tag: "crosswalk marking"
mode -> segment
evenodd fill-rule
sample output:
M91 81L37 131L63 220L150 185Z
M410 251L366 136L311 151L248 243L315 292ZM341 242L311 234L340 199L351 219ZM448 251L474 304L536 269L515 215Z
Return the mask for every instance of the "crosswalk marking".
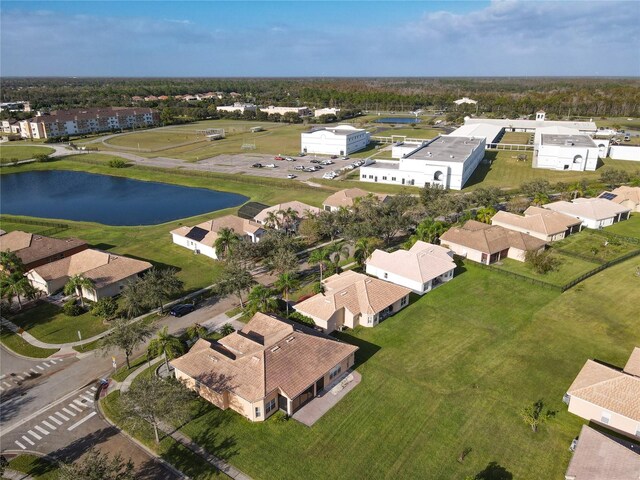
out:
M98 389L94 386L92 386L91 389L92 391L96 391Z
M70 402L69 407L73 408L79 412L82 412L82 409L81 409L74 404Z
M37 372L34 368L31 368L30 371L35 374L38 374L38 370Z
M67 430L70 431L74 429L78 426L86 421L95 415L96 415L96 411L93 411L88 415L69 427Z
M66 408L61 409L67 414L75 417L76 415L75 413ZM67 419L68 421L68 418Z
M15 376L22 381L25 379L23 376L19 375L16 374Z
M23 441L24 440L31 445L35 445L35 443L29 439L29 438L24 435L22 437Z
M47 421L45 420L43 420L42 423L47 427L52 430L56 430L56 427Z
M26 448L23 444L18 441L15 441L16 445L18 445L21 449L25 450Z
M49 416L49 419L54 422L58 425L62 425L62 422L54 417L53 416Z
M6 376L6 374L2 374L1 376L0 374L0 380L4 379Z
M42 362L42 364L46 366L48 369L51 365L50 364L46 362Z
M91 396L89 397L93 397L94 393L93 391L89 390L88 389L85 393L85 394Z
M28 372L23 372L23 376L25 377L29 377L32 375Z
M93 399L84 395L79 396L86 401L90 403L93 402Z
M65 421L68 421L69 419L69 418L59 412L56 412L55 415L59 416L61 418Z
M45 429L41 427L36 425L34 428L45 435L49 435L49 432Z
M40 369L38 370L44 371L44 368L39 365L36 365L36 368Z
M11 384L7 382L3 381L2 383L7 387L11 387Z
M34 432L32 431L34 430L28 430L30 431L26 432L38 440L41 440L42 438L42 437Z

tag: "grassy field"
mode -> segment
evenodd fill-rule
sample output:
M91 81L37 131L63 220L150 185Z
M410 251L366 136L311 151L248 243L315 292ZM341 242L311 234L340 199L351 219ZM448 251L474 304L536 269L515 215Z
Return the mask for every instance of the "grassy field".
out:
M631 217L626 221L620 222L606 228L606 231L621 235L632 237L640 239L640 213L632 213Z
M10 461L8 467L12 469L30 476L32 478L39 480L57 480L59 475L59 469L57 465L44 458L29 454L23 454L15 457Z
M49 147L31 146L22 146L0 145L0 163L4 164L14 160L20 161L33 158L36 154L52 154L55 150Z
M363 382L310 429L294 421L252 424L234 412L203 406L205 413L185 426L183 431L215 453L225 455L232 463L255 478L359 478L365 470L370 478L463 478L481 471L494 461L517 478L553 478L562 478L570 457L568 447L584 421L568 413L560 399L587 358L596 358L623 366L632 348L640 342L634 312L640 299L640 288L629 288L629 282L639 282L634 275L636 262L628 261L602 272L562 295L470 264L464 266L451 283L435 290L376 327L342 334L341 338L360 346L357 358ZM558 414L535 435L520 419L518 410L540 399ZM472 449L463 464L456 460L465 447ZM231 453L221 447L228 444L235 445ZM626 299L612 308L614 298Z
M558 286L562 286L574 279L598 267L601 263L592 262L562 254L557 254L556 257L560 262L556 270L543 274L536 273L533 269L523 262L511 259L504 259L498 264L494 264L495 267L531 278Z
M500 142L506 144L520 144L527 145L533 142L530 140L533 138L533 134L524 132L505 132Z
M372 135L377 136L390 136L401 135L410 138L428 139L432 139L444 133L443 131L437 129L416 127L417 128L407 128L401 127L399 128L389 128L384 130L378 131Z
M603 234L593 232L589 230L584 230L577 234L571 235L564 239L553 244L553 249L562 252L572 252L580 255L584 257L592 258L595 262L603 263L609 261L626 254L632 251L640 249L640 245L630 243L610 237L606 236L607 229L605 229Z
M165 128L133 133L129 133L113 137L104 141L111 146L155 151L162 150L184 143L191 143L200 140L201 142L206 141L201 134L199 137L193 132L180 131L176 129Z
M106 331L110 327L101 320L88 312L75 317L66 316L60 307L43 301L31 308L10 318L11 321L41 341L54 344L72 342L80 340L76 332L81 331L82 339L86 339Z
M525 152L507 151L487 151L484 157L492 161L491 165L480 164L465 186L464 191L468 191L480 187L487 187L491 186L509 188L515 188L524 183L536 179L546 179L553 183L558 182L570 183L584 179L591 181L598 180L603 167L610 167L623 170L631 173L639 170L638 165L634 162L605 159L596 171L573 172L557 171L531 168L531 152L526 152L527 161L521 161L517 160L518 155L526 154Z

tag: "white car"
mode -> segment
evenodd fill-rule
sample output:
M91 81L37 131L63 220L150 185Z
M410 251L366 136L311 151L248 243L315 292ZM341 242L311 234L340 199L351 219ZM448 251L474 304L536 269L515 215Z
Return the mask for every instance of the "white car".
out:
M321 165L331 165L335 163L331 160L325 160L321 162Z
M264 167L269 168L276 168L276 165L272 163L271 164L267 164L263 165Z
M324 179L330 179L330 180L334 179L337 175L333 172L327 172L321 177Z
M288 174L287 177L287 179L295 179L296 177L296 175L292 174Z

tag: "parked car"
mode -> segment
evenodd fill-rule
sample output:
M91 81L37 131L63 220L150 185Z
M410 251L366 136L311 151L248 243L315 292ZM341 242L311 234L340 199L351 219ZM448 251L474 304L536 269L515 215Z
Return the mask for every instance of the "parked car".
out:
M343 155L342 160L347 160L351 157L347 156L344 156Z
M173 307L170 311L170 315L173 316L178 317L182 317L182 316L192 312L195 310L195 306L192 304L178 304Z
M353 165L349 164L342 168L345 170L353 170L355 167Z
M285 157L285 160L289 162L295 162L296 160L294 158L290 157Z
M333 159L337 159L339 157L337 155L333 155L329 158Z
M331 160L325 160L320 163L322 165L331 165L335 163Z
M334 179L337 175L334 173L336 172L327 172L323 174L322 178L325 179Z
M631 137L630 134L626 134L624 137L624 141L630 141Z
M294 168L294 170L303 171L305 170L305 167L302 165L296 165Z
M288 174L287 177L289 179L295 179L297 176L293 174Z
M265 164L264 167L269 168L276 168L276 165L272 163L270 164Z
M251 166L253 168L261 168L264 166L260 163L256 163Z
M305 167L304 170L306 172L314 172L317 170L313 167Z
M311 161L310 159L310 163L320 164L321 162L321 161L316 159L312 159Z
M274 160L279 161L284 161L284 157L280 156L276 156L275 155Z
M301 152L297 155L301 157L307 156L306 155L306 153L305 152Z

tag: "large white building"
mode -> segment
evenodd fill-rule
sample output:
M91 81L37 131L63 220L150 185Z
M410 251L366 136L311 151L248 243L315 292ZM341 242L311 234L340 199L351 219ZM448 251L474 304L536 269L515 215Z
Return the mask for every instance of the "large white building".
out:
M238 112L243 113L246 111L256 111L257 109L256 105L248 103L236 102L232 105L228 106L220 106L216 107L216 111L233 112Z
M545 112L540 111L536 113L536 120L520 119L493 119L465 117L465 125L486 124L503 128L508 132L535 132L537 128L546 127L555 127L553 126L573 128L584 134L594 134L598 130L596 124L592 121L552 121L546 120Z
M319 117L323 115L337 115L337 113L341 111L340 110L339 108L324 108L320 109L316 109L314 112L314 117Z
M597 166L600 150L592 138L586 135L548 134L540 134L540 144L535 145L533 165L536 168L541 168L554 170L585 171L595 171Z
M360 168L360 181L402 185L409 185L422 187L427 184L438 185L448 189L459 190L464 186L484 157L485 145L485 138L459 137L441 136L417 148L403 157L398 161L380 161Z
M269 115L278 114L283 115L287 113L294 113L300 116L310 115L311 113L310 109L306 106L302 107L291 107L271 106L260 108L260 111L265 112Z
M306 153L334 155L348 155L364 148L370 143L370 133L363 129L359 129L349 125L338 125L335 127L328 127L318 128L301 134L301 150Z

